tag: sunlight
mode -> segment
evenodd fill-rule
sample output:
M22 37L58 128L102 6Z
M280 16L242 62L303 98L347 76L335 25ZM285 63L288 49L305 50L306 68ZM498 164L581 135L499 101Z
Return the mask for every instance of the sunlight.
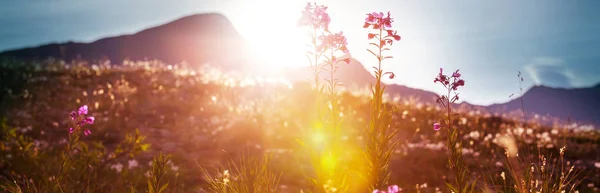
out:
M337 158L332 154L334 153L330 152L328 153L322 157L321 163L322 169L324 169L326 171L332 171L336 168L337 162Z
M302 7L302 2L293 3L271 0L263 0L261 1L254 1L238 14L244 16L244 22L235 23L236 27L251 45L254 52L264 64L262 67L266 70L280 69L288 67L307 66L306 61L304 45L305 45L306 34L304 30L296 25L301 13L298 7ZM265 12L263 7L277 7L276 8Z
M326 138L324 133L321 132L317 132L313 134L313 142L314 142L319 145L324 143Z

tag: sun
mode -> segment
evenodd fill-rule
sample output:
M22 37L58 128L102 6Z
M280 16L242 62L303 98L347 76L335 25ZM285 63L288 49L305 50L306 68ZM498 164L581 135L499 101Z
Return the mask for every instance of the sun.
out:
M275 69L304 66L308 66L309 62L306 58L306 47L308 40L307 31L297 25L299 19L301 15L302 2L287 3L287 1L263 0L255 1L237 15L245 20L235 23L236 27L242 35L249 43L254 54L264 63L263 68ZM273 6L273 10L268 8Z

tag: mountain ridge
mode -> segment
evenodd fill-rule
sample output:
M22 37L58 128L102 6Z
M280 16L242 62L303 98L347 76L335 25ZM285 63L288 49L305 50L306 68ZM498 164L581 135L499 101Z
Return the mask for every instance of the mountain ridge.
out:
M80 59L89 60L109 59L114 63L120 63L126 59L136 60L155 59L168 63L180 63L184 61L192 65L209 63L220 68L225 71L236 71L249 72L255 69L254 63L261 61L252 55L253 50L224 15L219 13L203 13L185 16L167 23L148 28L134 33L103 38L87 43L69 41L65 43L54 43L0 52L0 56L22 60L38 60L50 57L66 60ZM521 96L525 102L526 112L552 115L562 119L568 119L573 117L580 121L587 123L600 124L600 112L594 109L600 109L600 83L593 87L572 89L554 88L539 85L530 88ZM349 85L366 86L374 81L374 76L357 60L351 57L351 63L343 66L337 73L339 81ZM387 88L388 94L412 95L426 102L435 102L436 93L421 89L391 83ZM457 105L466 105L475 108L484 108L493 112L501 113L520 109L520 97L504 103L498 103L484 106L462 102ZM286 77L296 81L309 77L312 71L308 67L291 70L285 73ZM564 109L575 110L582 113L564 114Z

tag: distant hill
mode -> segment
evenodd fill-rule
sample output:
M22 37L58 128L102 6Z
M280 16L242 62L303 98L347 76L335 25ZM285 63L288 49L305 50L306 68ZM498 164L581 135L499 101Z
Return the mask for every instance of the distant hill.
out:
M0 53L0 57L11 58L27 61L45 59L51 57L69 61L74 59L93 60L108 59L117 65L126 59L137 60L155 59L168 63L179 63L185 61L190 64L208 64L226 71L237 71L248 72L255 69L254 63L260 62L253 55L252 50L249 45L238 33L234 27L225 16L215 13L207 13L184 17L166 24L144 30L134 34L105 38L89 43L77 43L71 42L59 44L55 43L37 47L12 50ZM530 89L523 96L526 112L552 116L565 120L569 119L585 123L600 125L600 85L591 88L573 89L562 89L537 86ZM350 64L341 64L337 73L339 81L343 83L348 87L364 87L374 82L374 78L368 70L359 61L352 59ZM415 97L425 102L435 102L436 93L399 85L388 85L387 93ZM486 107L471 105L466 102L460 105L476 108L482 108L499 113L519 110L521 107L519 98L506 103L490 105ZM286 77L294 81L301 81L311 77L312 71L309 67L301 67L285 72Z
M559 118L565 121L569 119L573 121L589 124L600 125L600 84L593 87L570 89L554 88L543 86L534 86L522 95L525 113L530 114L534 113L542 115L546 115ZM503 112L521 110L521 102L520 97L506 103L490 105L487 109L494 112Z
M225 16L215 13L207 13L188 16L166 24L144 30L134 34L105 38L89 43L77 43L71 42L59 44L55 43L32 48L13 50L0 53L0 57L5 57L26 60L46 59L52 57L69 61L75 59L91 60L108 59L118 64L127 59L133 60L156 59L168 63L179 63L183 61L192 64L214 63L222 67L233 68L240 67L245 61L249 61L248 45L243 39Z
M365 88L374 83L376 78L370 73L366 69L358 60L351 58L351 62L348 64L342 62L338 64L339 68L336 72L336 78L339 83L342 83L344 88ZM393 84L386 87L386 93L393 95L398 94L404 96L408 96L415 97L425 102L435 102L436 97L435 93L419 89L407 87L402 85ZM286 77L294 81L307 81L305 80L313 81L314 77L314 69L310 67L297 67L299 68L292 69L288 71ZM324 71L320 73L321 79L329 79L329 71ZM349 57L350 56L340 57L341 58Z

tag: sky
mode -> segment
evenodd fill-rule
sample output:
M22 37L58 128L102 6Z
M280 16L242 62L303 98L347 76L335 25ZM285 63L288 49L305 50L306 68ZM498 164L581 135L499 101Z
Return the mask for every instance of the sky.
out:
M432 82L440 67L449 72L459 68L467 84L461 90L461 98L471 103L483 105L506 102L511 94L519 91L517 72L521 71L524 76L524 90L536 85L565 88L590 87L600 83L600 34L600 1L590 0L573 1L541 0L522 1L514 0L491 1L469 0L454 1L436 0L321 0L315 2L328 6L328 12L332 19L330 27L333 31L343 31L347 38L351 54L368 69L377 61L364 49L368 46L367 33L362 27L367 13L375 11L391 12L394 21L393 26L403 38L393 45L391 53L395 58L383 65L386 70L395 72L396 78L388 82L438 92L443 90ZM260 50L268 50L262 55L273 59L272 64L283 67L307 64L303 50L304 31L295 25L306 2L299 0L173 0L166 1L148 0L107 0L101 1L79 0L40 0L16 1L0 0L0 51L58 42L89 42L105 37L134 33L147 28L163 24L191 14L215 12L224 14L243 37Z

